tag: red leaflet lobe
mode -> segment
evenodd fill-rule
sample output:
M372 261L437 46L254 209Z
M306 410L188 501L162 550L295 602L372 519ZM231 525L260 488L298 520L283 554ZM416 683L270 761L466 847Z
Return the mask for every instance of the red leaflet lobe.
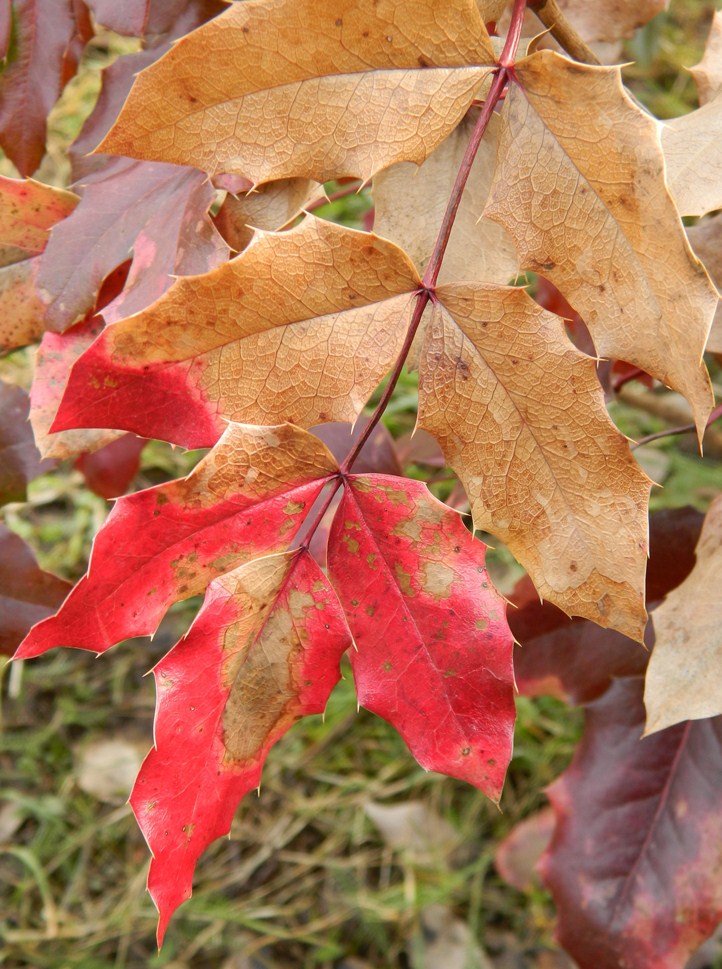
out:
M159 911L158 939L160 944L173 911L191 895L192 877L197 859L210 842L228 832L238 803L251 790L258 787L267 752L299 717L323 712L331 690L339 678L339 661L351 642L341 608L323 573L307 552L271 556L252 561L211 583L203 607L187 636L156 666L157 705L154 748L146 758L131 795L131 804L153 854L147 885Z
M313 436L288 425L270 428L230 425L220 442L187 477L119 499L95 540L88 573L80 581L57 614L36 626L20 646L16 657L27 658L59 646L85 649L101 653L124 638L152 634L171 603L201 593L212 579L254 556L285 550L336 465L325 446Z
M328 555L329 573L346 613L358 649L350 654L360 704L387 720L399 731L420 765L470 782L498 802L511 753L514 716L511 633L506 622L504 601L491 585L484 566L484 546L470 535L459 516L433 497L421 482L380 475L351 476L331 530Z
M722 717L680 724L640 740L645 721L641 676L616 680L608 691L587 708L587 726L571 766L548 792L557 816L556 832L542 864L542 876L555 897L559 913L558 938L582 969L678 969L722 919L722 815L719 809L719 777L722 772Z

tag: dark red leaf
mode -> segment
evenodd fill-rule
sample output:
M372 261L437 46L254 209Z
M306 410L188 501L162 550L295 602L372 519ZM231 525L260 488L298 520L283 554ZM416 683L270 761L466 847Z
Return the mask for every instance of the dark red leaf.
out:
M189 632L154 669L158 696L154 735L155 745L143 765L131 796L131 804L153 854L147 886L159 910L158 940L160 944L173 911L191 895L192 876L197 858L211 841L227 833L239 801L251 790L258 787L267 752L299 717L323 712L331 690L339 678L339 661L352 642L337 599L317 564L306 553L271 556L252 561L211 583L202 609Z
M203 592L212 579L251 558L286 549L310 507L338 465L318 439L290 425L268 428L230 424L217 446L195 468L188 477L120 498L96 537L88 574L80 580L58 614L35 627L18 650L19 659L34 656L61 645L100 653L126 638L152 634L171 603Z
M22 539L0 524L0 627L0 654L11 656L31 627L56 610L71 589L70 583L40 569L31 550Z
M606 630L586 620L571 619L551 604L541 602L530 580L526 577L517 584L510 598L518 608L508 610L508 620L515 638L522 647L515 650L514 663L516 682L521 693L529 696L552 694L574 704L590 702L605 691L614 677L634 675L644 673L649 656L638 644L616 632ZM656 512L650 517L650 558L647 573L647 598L650 608L684 580L694 566L694 552L704 515L690 507L679 509ZM648 624L646 644L650 649L653 642L652 626Z
M12 38L5 67L0 75L0 145L22 175L29 176L37 169L45 153L46 119L67 81L74 71L73 58L70 50L77 26L70 0L15 0L12 7L13 15Z
M540 870L553 894L559 911L558 938L582 969L679 969L722 919L722 816L719 803L722 797L722 718L694 721L672 727L640 740L645 721L642 677L616 680L607 692L587 708L586 732L570 767L548 792L557 816L557 828Z
M31 427L28 421L29 413L29 401L27 393L20 387L0 382L0 505L10 502L26 500L26 485L42 471L42 458L35 444Z
M60 333L83 318L94 306L104 278L127 259L132 249L134 256L126 288L104 312L107 321L131 314L153 302L172 284L174 275L202 273L224 261L230 251L210 221L208 210L213 198L213 188L200 171L184 167L119 159L91 179L83 190L81 201L72 215L54 228L41 262L38 283L48 299L47 328Z
M97 23L121 34L129 36L143 36L149 15L150 0L123 0L119 4L118 0L85 0L93 14Z
M332 527L328 555L329 574L345 609L357 648L351 656L360 704L390 722L399 731L420 765L473 783L498 802L511 751L514 714L511 635L506 622L504 600L491 586L484 565L484 546L469 534L460 517L432 496L422 482L377 475L350 477Z
M93 492L106 499L115 498L125 493L139 470L141 453L147 441L132 434L126 434L94 452L81 455L76 462L76 466L83 474L86 484Z
M12 19L11 0L0 0L0 62L6 58L11 35Z

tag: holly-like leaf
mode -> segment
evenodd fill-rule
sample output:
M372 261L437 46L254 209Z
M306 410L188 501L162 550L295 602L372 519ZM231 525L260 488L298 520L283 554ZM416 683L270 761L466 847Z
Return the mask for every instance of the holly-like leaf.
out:
M78 583L57 615L36 626L18 650L18 658L33 657L59 645L100 652L128 637L152 634L171 603L201 593L213 578L256 556L286 549L327 480L338 469L335 461L318 438L290 426L252 427L231 424L215 447L187 477L119 499L96 538L88 574Z
M613 42L632 35L635 30L647 23L655 16L668 7L670 0L596 0L592 5L586 0L557 0L560 9L587 42Z
M586 321L598 354L631 362L688 398L701 434L713 402L708 377L700 361L717 303L716 293L689 248L679 217L666 191L657 122L641 111L622 90L619 68L598 68L574 63L548 50L518 61L503 110L497 170L485 215L500 222L516 241L524 268L540 273L552 281Z
M159 62L140 75L115 127L100 146L101 151L147 159L194 165L211 173L234 172L257 182L299 176L322 181L346 175L368 178L383 167L401 160L421 162L458 124L494 62L492 47L474 0L439 5L431 0L361 0L342 0L331 5L320 0L246 0L182 40Z
M722 154L719 149L722 138L722 92L718 92L712 100L683 116L669 120L664 123L662 138L670 191L682 215L700 216L722 208Z
M46 120L64 85L74 72L71 48L78 27L70 0L14 0L12 7L12 37L6 61L0 73L0 145L23 176L31 175L38 168L45 152Z
M654 613L655 646L647 671L644 700L647 711L647 735L686 720L705 718L722 714L722 693L718 673L722 652L722 625L720 621L720 572L722 568L722 497L718 497L709 508L696 551L696 566L682 585L672 591Z
M216 226L233 250L239 252L247 246L252 238L254 229L273 231L283 228L291 223L305 207L324 198L323 186L308 179L283 179L267 183L254 189L249 182L246 191L236 195L229 193L214 220Z
M422 767L469 781L498 802L511 752L514 716L511 633L506 622L504 601L490 583L484 565L484 546L472 537L457 514L432 497L423 483L380 475L350 476L331 530L328 555L328 572L345 610L357 648L350 654L360 704L386 719L397 729Z
M192 874L199 855L212 840L228 833L236 806L249 790L259 787L262 767L269 750L299 717L323 712L329 695L339 676L339 661L352 642L337 599L322 572L307 552L258 558L215 580L209 588L201 611L189 632L154 669L158 697L154 733L156 745L144 762L131 796L131 804L153 854L148 880L149 890L159 910L159 944L173 911L191 895Z
M701 220L686 230L690 242L698 258L702 261L718 291L722 290L722 213L717 214ZM712 352L722 353L722 298L718 302L715 315L708 339L706 349Z
M35 444L31 427L28 422L29 410L29 402L27 392L20 387L0 381L0 506L9 502L25 501L26 495L26 486L41 470L41 456Z
M191 447L212 445L229 419L259 424L286 420L307 427L330 420L354 420L401 348L418 276L405 254L386 241L310 217L295 229L277 235L262 234L234 260L205 275L178 280L171 290L148 310L108 328L72 370L68 391L58 412L57 429L87 426L117 427Z
M714 13L702 60L690 69L697 87L700 104L705 104L713 99L722 89L722 10Z
M151 165L119 160L86 183L80 203L74 213L55 228L41 262L38 283L48 304L46 322L49 329L60 333L84 317L94 306L103 280L132 254L134 258L126 289L103 313L108 320L136 312L156 300L172 283L175 275L204 272L228 258L228 249L210 221L208 210L213 198L213 188L199 172L168 165Z
M53 612L61 604L71 587L70 583L40 569L32 551L21 538L0 524L0 625L0 655L11 655L32 626Z
M607 693L588 707L585 735L570 767L548 792L558 818L555 834L542 866L542 876L553 894L559 912L558 939L582 969L678 969L722 920L722 816L719 810L719 776L722 771L722 718L687 723L639 740L644 721L641 677L616 680Z
M476 112L471 113L419 168L406 161L391 167L373 178L373 193L375 208L374 231L403 247L423 274L433 249L452 188L477 118ZM466 281L508 283L517 275L519 263L515 248L507 233L497 224L482 217L496 163L496 148L499 129L498 118L493 117L475 158L445 254L439 278L440 282Z
M425 333L419 360L419 424L434 435L467 490L475 526L499 536L530 574L541 596L573 615L581 615L641 640L645 627L644 589L647 543L647 505L649 482L632 457L625 440L608 418L593 361L574 348L565 335L561 319L540 309L521 289L451 284L437 289L438 300Z

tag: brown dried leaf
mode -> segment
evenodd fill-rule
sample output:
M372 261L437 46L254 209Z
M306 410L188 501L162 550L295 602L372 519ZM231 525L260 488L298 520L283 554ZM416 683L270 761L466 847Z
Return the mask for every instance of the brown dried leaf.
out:
M689 216L701 216L722 207L722 107L722 91L714 98L690 113L664 123L662 138L670 191L682 215Z
M39 297L35 284L36 259L28 259L0 268L0 354L39 340L44 331L43 321L45 306Z
M713 99L722 89L722 9L714 14L705 48L704 56L700 62L690 69L697 87L700 104L704 104Z
M503 224L515 240L524 266L551 280L587 322L599 354L634 364L688 397L701 433L713 401L707 373L700 361L718 299L703 269L692 255L676 210L665 190L663 157L660 148L657 122L637 108L623 91L618 68L596 68L574 63L548 50L520 60L514 68L519 83L512 84L504 105L498 167L485 214Z
M216 228L235 252L241 252L250 242L254 229L273 231L286 227L308 206L325 196L323 187L316 182L306 179L284 179L267 183L254 190L237 195L228 194L214 221Z
M400 163L380 173L373 180L375 211L374 231L400 245L414 261L420 273L424 271L431 255L454 182L478 115L473 111L419 168L408 162ZM499 122L497 117L493 117L476 156L451 234L439 278L440 283L463 280L506 284L518 273L519 261L512 240L501 226L482 217L495 167Z
M705 266L718 291L722 290L722 212L700 221L695 225L686 229L688 238L696 254ZM722 353L722 300L719 300L706 348L710 352Z
M259 424L287 421L306 427L323 422L353 420L399 353L419 278L404 252L385 240L308 216L300 226L279 234L259 233L249 248L233 260L204 275L181 279L149 309L110 326L73 369L70 384L73 388L61 405L62 426L120 426L141 434L170 439L185 446L207 446L215 442L227 419Z
M558 0L559 7L586 42L613 42L632 35L634 30L642 26L663 10L667 9L670 0L595 0L594 4L587 0Z
M608 418L593 361L569 343L560 318L544 311L521 289L456 284L438 288L439 304L432 314L421 350L419 388L419 423L434 435L467 490L475 526L501 538L531 576L541 596L571 615L580 615L642 641L645 626L644 579L646 565L648 480L631 456L626 441Z
M211 173L236 172L257 183L294 176L323 181L348 174L365 178L401 159L421 162L459 123L495 58L474 0L439 5L435 0L338 0L333 5L319 0L249 0L234 5L210 23L180 40L160 61L140 74L115 127L100 146L99 151L196 166Z
M73 193L30 179L21 180L0 176L0 244L13 246L28 255L37 255L43 251L47 243L51 227L68 216L77 205L78 197Z
M680 722L716 716L722 713L722 687L720 683L719 668L722 657L722 624L720 620L720 573L722 569L722 495L710 505L696 550L696 565L686 580L669 594L653 614L655 644L646 675L644 700L647 712L646 735Z

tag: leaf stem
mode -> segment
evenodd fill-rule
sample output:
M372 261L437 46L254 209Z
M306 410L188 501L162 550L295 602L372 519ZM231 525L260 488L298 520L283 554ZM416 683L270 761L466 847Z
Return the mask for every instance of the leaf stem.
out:
M527 0L514 0L510 26L488 95L481 110L458 171L430 258L419 289L416 294L416 301L403 343L382 395L366 427L341 464L339 476L305 536L302 546L307 548L315 531L329 507L335 494L380 420L393 394L417 332L428 302L435 300L434 292L441 266L470 172L481 142L497 104L501 99L513 70L514 61L521 34Z
M631 444L630 447L633 450L641 446L663 438L694 432L697 430L695 423L690 423L680 426L666 429L646 436ZM705 429L709 427L722 416L722 404L719 404L710 414L705 426Z
M533 11L544 26L548 28L553 37L568 54L577 61L598 66L602 63L594 52L581 37L567 19L559 7L557 0L529 0L528 6Z

